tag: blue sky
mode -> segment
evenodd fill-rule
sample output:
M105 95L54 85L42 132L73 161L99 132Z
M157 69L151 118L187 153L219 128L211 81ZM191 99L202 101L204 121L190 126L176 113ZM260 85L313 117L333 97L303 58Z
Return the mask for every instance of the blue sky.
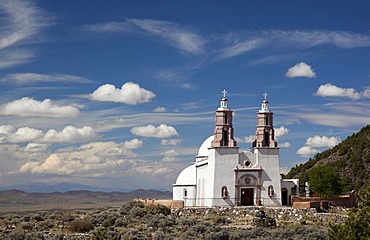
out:
M370 98L370 21L368 1L357 1L351 4L347 1L281 1L34 1L2 0L0 5L0 151L0 180L2 186L32 182L54 183L63 182L74 182L112 189L132 189L141 188L170 189L180 171L192 162L202 142L213 133L215 111L219 105L223 89L227 89L229 105L234 111L234 127L239 147L243 150L250 148L256 125L256 114L266 91L271 109L274 113L274 125L281 154L282 172L307 160L316 153L332 147L370 122L369 102Z

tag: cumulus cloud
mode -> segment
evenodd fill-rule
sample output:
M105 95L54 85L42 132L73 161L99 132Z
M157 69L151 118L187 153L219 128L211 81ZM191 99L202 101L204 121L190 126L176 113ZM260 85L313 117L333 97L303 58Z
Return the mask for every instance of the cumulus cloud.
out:
M168 151L167 151L162 154L164 157L163 156L162 161L167 162L176 162L181 160L177 157L177 156L181 155L175 150L173 149Z
M42 137L43 136L43 132L40 130L32 128L26 127L21 127L23 128L18 128L15 132L8 136L7 136L6 140L9 142L15 143L26 142L31 142L36 140Z
M288 142L284 142L282 143L278 143L278 146L282 148L288 148L292 145Z
M166 138L179 135L175 128L174 127L163 124L162 124L157 127L156 127L152 125L143 126L139 127L135 127L131 129L131 133L132 133L139 136L146 137L162 138Z
M286 127L282 126L278 128L274 128L276 138L277 137L279 137L284 135L288 133L289 131Z
M286 73L286 77L293 78L300 77L315 78L316 76L315 72L314 71L311 66L303 62L300 62L294 66L288 69L288 70Z
M67 143L84 142L89 141L95 139L99 137L95 132L93 128L89 126L85 126L78 128L71 126L66 126L63 130L59 132L54 129L50 129L45 134L42 130L26 127L16 128L12 126L8 125L2 125L0 128L0 138L1 142L5 142L18 143L26 142L33 143L33 145L27 145L24 149L26 152L29 149L39 147L43 145L37 143Z
M247 136L242 138L238 138L234 139L238 142L243 143L252 143L256 140L256 136L254 135L249 135L251 136Z
M33 143L31 143L27 144L22 150L25 152L29 152L32 153L39 152L43 153L43 152L47 151L50 145L50 144Z
M341 141L339 137L331 137L315 135L316 136L307 138L305 145L313 147L333 147L340 143Z
M23 173L46 174L53 174L71 176L93 177L110 176L119 174L125 176L138 176L138 174L144 174L147 176L155 176L173 173L173 169L166 167L164 161L154 161L148 162L143 160L137 159L135 154L131 150L125 149L120 145L114 142L91 142L77 147L57 150L41 160L30 160L22 165L19 169L19 172Z
M176 150L172 149L173 150L169 150L163 153L163 156L170 157L178 156L179 154Z
M137 84L132 82L127 82L122 85L121 89L117 88L113 85L109 84L102 85L91 94L89 95L89 99L96 101L118 102L132 105L136 105L136 104L149 102L150 100L156 96L154 93L141 87Z
M160 144L164 146L174 146L180 144L182 140L180 139L162 139Z
M319 152L316 148L322 148L333 147L340 143L340 141L341 141L339 137L331 137L315 135L314 137L310 137L306 139L304 146L300 148L296 153L300 155L306 157L313 155Z
M142 141L138 139L133 139L129 141L125 141L121 146L126 149L137 149L142 148L143 144L143 141Z
M368 91L367 90L362 93L358 93L355 89L351 88L344 88L338 87L332 84L328 83L328 84L323 85L322 84L314 94L315 96L328 97L339 97L350 98L355 100L361 98L362 96L366 97L370 97L366 95L368 95Z
M117 148L117 144L112 142L95 142L82 145L77 149L73 151L68 151L57 153L53 153L48 156L45 160L41 161L29 161L21 166L19 170L21 172L26 172L48 174L78 174L104 172L110 172L116 168L124 163L123 160L114 160L104 157L100 157L96 155L96 154L108 149L112 149Z
M10 135L16 131L16 128L10 125L1 125L0 128L0 138L4 139L5 138Z
M168 110L164 107L158 107L154 109L153 112L160 113L168 112L166 111Z
M300 148L297 152L297 154L298 154L304 157L308 157L313 155L319 152L315 149L309 146L304 146Z
M93 128L89 126L84 126L81 128L77 128L73 126L66 126L63 130L59 132L54 129L52 129L48 130L42 138L38 140L39 142L52 143L57 143L66 142L64 143L73 142L85 142L93 140L97 138L98 138L98 136L95 132Z
M130 170L132 173L133 174L138 175L136 174L152 175L156 176L157 175L162 175L173 174L174 170L174 169L169 168L161 166L156 165L154 166L139 166L135 167Z
M94 83L91 80L83 77L71 75L59 74L48 74L26 73L17 73L15 74L8 74L1 78L0 82L16 85L28 85L37 83L41 82L43 83L52 82L56 82L60 83L62 82L69 83L67 82L78 83Z
M46 117L77 117L80 113L78 108L74 106L60 106L53 104L52 100L48 99L41 101L36 100L28 97L24 97L24 98L10 102L1 106L0 109L0 113L3 115L27 116Z
M291 169L292 168L285 167L281 167L280 169L280 173L285 175L289 173Z

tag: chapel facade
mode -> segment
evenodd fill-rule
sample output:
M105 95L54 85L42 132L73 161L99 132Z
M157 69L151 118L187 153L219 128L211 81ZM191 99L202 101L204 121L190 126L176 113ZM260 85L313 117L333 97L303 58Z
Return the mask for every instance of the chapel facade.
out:
M290 195L298 195L298 188L299 184L298 179L282 179L280 174L279 151L278 145L275 139L275 135L273 125L273 113L269 108L269 104L266 93L261 105L261 109L257 113L257 123L255 137L252 148L246 151L240 151L234 138L233 117L233 112L228 106L228 101L226 97L226 92L224 89L223 97L220 102L220 106L216 111L214 134L205 140L200 147L194 163L183 170L179 175L173 187L173 200L184 200L184 206L210 207L215 206L252 206L256 205L273 206L277 206L290 205Z

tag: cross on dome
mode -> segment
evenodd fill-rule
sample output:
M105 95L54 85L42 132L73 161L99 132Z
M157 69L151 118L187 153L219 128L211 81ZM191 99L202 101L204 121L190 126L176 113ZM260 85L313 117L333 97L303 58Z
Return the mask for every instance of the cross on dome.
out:
M267 98L268 94L266 92L263 94L265 101Z
M228 109L228 107L226 95L227 91L225 89L221 92L223 93L223 99L222 97L220 104L220 108L218 109Z
M225 89L221 92L223 93L223 97L226 98L227 91Z

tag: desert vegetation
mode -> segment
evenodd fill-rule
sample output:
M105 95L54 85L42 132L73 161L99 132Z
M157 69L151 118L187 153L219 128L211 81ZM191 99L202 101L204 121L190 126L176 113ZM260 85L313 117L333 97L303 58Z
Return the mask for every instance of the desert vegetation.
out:
M17 213L8 213L0 215L0 239L25 240L85 240L152 239L249 239L253 240L274 239L305 239L309 240L322 239L370 239L369 215L370 217L370 186L360 192L358 206L350 211L343 209L332 209L324 214L313 209L267 208L261 207L242 207L234 208L226 207L171 209L161 205L145 205L141 202L129 202L119 207L104 207L93 209L76 210L66 209L57 209L50 211L27 212Z
M305 214L298 220L294 218L280 217L275 226L267 227L254 225L255 213L259 212L260 208L237 208L185 209L172 210L162 205L150 205L146 206L138 202L129 202L120 207L107 207L88 210L77 210L59 209L51 211L41 211L32 213L16 214L3 214L0 218L1 229L0 239L28 240L37 239L63 239L68 240L77 239L94 239L98 240L105 239L282 239L288 237L292 239L326 239L328 234L324 225L318 221L306 218ZM269 209L265 209L267 214L273 216ZM279 212L288 216L293 214Z

